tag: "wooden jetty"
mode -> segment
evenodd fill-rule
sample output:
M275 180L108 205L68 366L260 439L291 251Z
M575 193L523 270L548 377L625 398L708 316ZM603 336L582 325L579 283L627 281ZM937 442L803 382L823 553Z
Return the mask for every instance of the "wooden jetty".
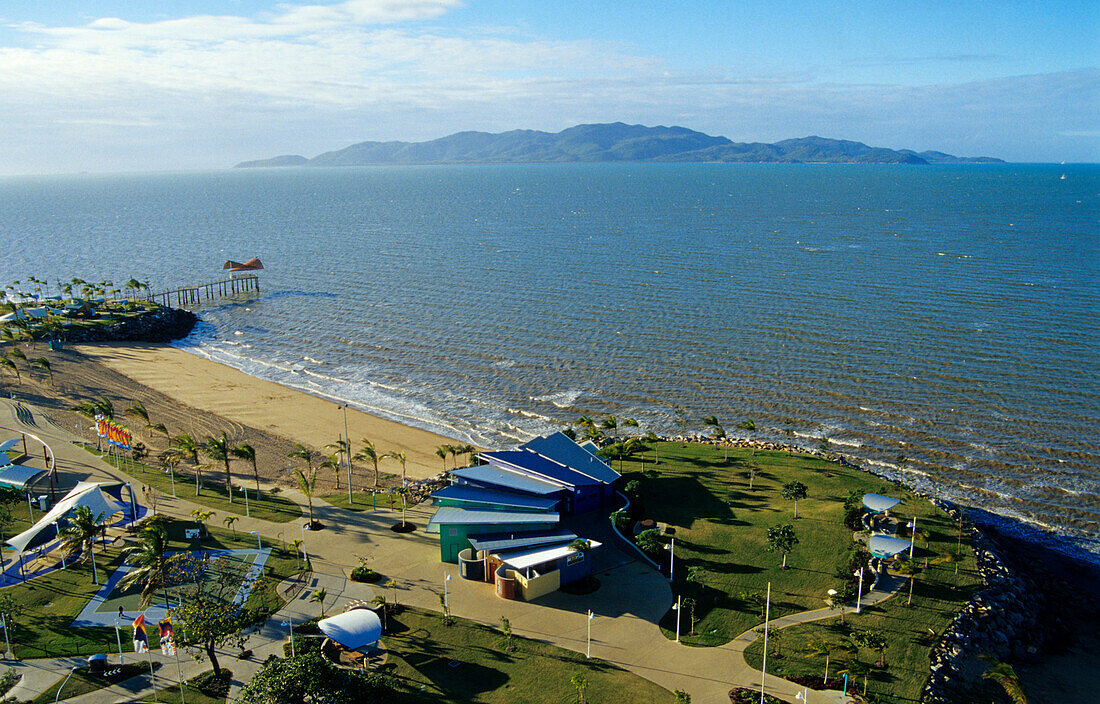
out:
M163 305L167 307L183 307L189 305L200 305L204 300L209 301L254 292L259 293L259 277L254 274L249 274L197 285L181 287L147 295L146 299Z

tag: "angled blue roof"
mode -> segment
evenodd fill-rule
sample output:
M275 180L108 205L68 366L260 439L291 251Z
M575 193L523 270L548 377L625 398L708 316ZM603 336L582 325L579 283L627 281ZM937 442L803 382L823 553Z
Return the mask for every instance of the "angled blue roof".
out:
M481 465L450 471L451 476L457 478L480 483L489 484L508 490L543 496L554 494L563 491L561 486L512 471L508 471L489 465Z
M468 539L475 551L485 550L492 554L524 548L572 543L578 537L574 532L563 530L546 530L505 533L496 533L469 537Z
M874 556L882 558L889 558L910 549L911 545L910 541L897 538L892 536L877 534L870 536L868 543L869 550Z
M478 503L495 506L501 506L540 511L552 510L559 500L553 497L536 496L467 485L455 484L443 488L433 493L430 497L438 499L447 499L472 503Z
M429 527L441 525L512 525L535 524L555 524L559 522L559 515L555 513L515 512L464 509L455 507L441 507L429 521Z
M569 468L560 463L528 450L517 450L513 451L487 452L480 453L479 457L493 464L500 463L514 467L524 472L533 474L570 487L590 486L603 484L604 482Z
M550 435L536 438L524 444L520 448L529 450L607 484L613 483L621 475L560 431Z

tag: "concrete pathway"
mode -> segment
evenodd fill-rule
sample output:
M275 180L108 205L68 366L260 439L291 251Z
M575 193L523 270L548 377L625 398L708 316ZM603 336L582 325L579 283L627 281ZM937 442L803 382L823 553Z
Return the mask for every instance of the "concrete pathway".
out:
M438 538L423 531L433 510L419 505L408 510L408 520L419 527L414 533L398 534L388 528L401 519L399 510L384 509L356 514L313 499L314 515L326 528L318 532L302 531L303 521L280 524L241 516L235 526L242 532L256 531L267 540L289 541L302 536L316 580L254 631L247 646L255 653L250 661L237 661L234 653L225 653L223 665L233 670L233 697L270 653L281 654L288 630L282 624L290 617L296 622L317 616L320 608L307 600L314 589L326 588L328 612L340 612L349 601L368 600L382 592L388 600L437 611L445 574L455 577L447 584L452 614L497 628L501 616L509 617L515 633L583 653L588 646L586 613L590 608L597 615L592 624L591 656L614 663L671 690L679 688L690 693L695 704L728 704L728 690L734 686L759 688L760 672L749 667L742 653L757 636L751 630L719 648L692 648L666 639L657 625L674 600L667 579L629 554L605 561L612 568L600 573L601 589L588 596L572 596L557 591L532 603L497 599L491 585L458 579L457 566L439 562ZM91 474L104 478L125 478L110 466L73 444L73 434L46 420L38 410L25 408L17 414L9 401L0 399L0 417L10 410L13 423L28 424L54 448L66 489ZM27 699L66 674L76 657L19 663L27 675L15 695ZM73 699L84 704L100 704L141 696L150 686L130 692L140 682L123 684L121 689ZM770 675L766 680L767 693L792 703L803 688ZM158 501L158 512L185 518L199 505L168 495ZM772 622L773 629L837 615L837 610L822 609L783 617ZM361 560L385 577L374 586L353 583L347 578ZM163 658L157 677L159 686L176 681L175 659ZM835 704L845 700L838 692L809 692L809 704ZM189 678L209 668L208 662L183 664L183 677ZM296 491L284 490L283 495L304 505L305 497ZM869 594L864 603L888 598L892 592ZM618 550L612 543L601 549Z

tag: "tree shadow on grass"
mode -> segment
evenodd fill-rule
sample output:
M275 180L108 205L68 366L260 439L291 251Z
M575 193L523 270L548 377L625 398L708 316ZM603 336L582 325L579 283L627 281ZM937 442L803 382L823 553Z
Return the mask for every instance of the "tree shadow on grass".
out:
M718 496L694 476L665 477L647 481L646 503L660 512L661 518L677 525L690 525L692 520L703 518L708 519L730 519L734 517L727 502Z

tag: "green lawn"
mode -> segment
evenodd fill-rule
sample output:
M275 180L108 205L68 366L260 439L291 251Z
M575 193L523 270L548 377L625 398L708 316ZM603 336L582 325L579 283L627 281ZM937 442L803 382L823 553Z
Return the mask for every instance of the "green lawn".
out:
M175 686L157 690L156 694L132 700L130 704L158 702L160 704L218 704L225 704L228 695L211 692L208 686L212 673L206 672L185 682L184 687L184 697L181 699L179 686ZM228 672L223 666L222 672Z
M511 704L517 702L532 704L561 704L577 701L577 691L569 680L579 673L588 680L587 701L607 704L644 702L650 704L673 703L673 694L651 682L605 662L547 644L515 637L515 652L505 652L500 631L457 618L454 626L446 626L439 614L406 608L400 615L389 617L389 626L395 633L384 638L390 662L395 664L398 686L405 696L400 700L411 702L476 702L480 704Z
M389 509L392 498L394 510L400 511L401 505L399 495L387 493L384 489L379 489L377 495L372 497L370 492L353 492L354 503L348 502L348 492L328 494L318 497L332 505L347 510L359 512L381 509Z
M639 462L625 462L626 479L640 481L639 500L646 516L675 526L676 556L675 591L696 601L695 635L681 635L681 641L694 645L718 645L763 622L760 606L741 597L754 593L762 596L771 582L771 617L823 607L828 589L841 589L853 540L853 532L844 526L844 501L852 490L903 496L903 490L876 476L808 455L734 449L717 448L709 444L660 443L660 463L654 466L649 452L643 476ZM917 513L919 528L931 530L932 549L940 551L955 535L945 514L923 499L908 497L892 514L907 519ZM766 552L768 527L791 522L800 541L787 558L788 570L780 569L781 554ZM798 519L793 519L794 503L781 498L782 485L794 479L808 486L808 497L798 502ZM661 624L668 637L674 637L675 611L670 611ZM689 568L697 569L703 585L686 582ZM749 488L750 469L757 468L752 492ZM962 564L968 575L973 569L973 558ZM681 632L688 632L686 609ZM669 554L657 557L665 564Z
M31 700L31 704L48 704L54 702L55 698L59 696L58 689L63 688L60 694L62 699L75 697L123 682L134 677L149 674L149 668L147 662L128 663L122 667L122 671L117 674L109 676L103 675L94 675L85 669L77 670L71 677L67 675L60 678L35 698ZM154 663L154 671L160 667L159 663ZM108 668L108 671L114 671L118 666Z
M19 610L11 620L12 648L20 659L118 652L114 628L100 627L71 628L70 624L100 587L93 583L91 563L74 563L65 570L60 570L2 590L0 594L10 594ZM273 549L265 566L266 578L254 586L245 607L258 609L262 614L270 614L282 607L284 601L277 590L279 583L299 570L293 549L285 551L281 544L264 544ZM239 531L235 538L231 531L214 527L208 528L210 535L198 543L183 539L185 529L197 525L190 522L178 521L170 524L170 549L179 550L191 548L216 549L253 548L256 544L254 536ZM108 547L105 551L97 547L96 560L101 584L121 564L120 547ZM148 629L151 649L158 647L159 639L155 627ZM132 643L127 633L123 633L122 644L124 653L132 651Z
M224 483L224 471L209 471L204 474L204 483L200 494L195 494L195 478L176 472L174 483L176 495L190 502L208 507L224 514L229 513L244 516L246 512L245 501L238 485L231 504ZM277 494L261 493L261 498L256 500L254 489L249 489L248 512L251 517L274 522L286 523L302 517L302 511L298 504ZM135 494L140 496L141 485L149 485L164 494L172 495L173 491L173 480L171 475L165 473L163 469L125 459L120 462L111 454L102 459L132 478L135 483ZM94 454L100 454L93 445L86 445L85 449Z
M843 625L836 619L794 626L780 631L782 657L776 658L769 654L769 673L785 677L801 675L824 676L824 658L809 656L807 643L819 639L840 643L859 631L873 631L885 636L888 645L884 655L885 669L869 669L868 693L880 695L889 702L917 702L929 675L929 657L932 643L928 629L940 633L960 607L960 602L969 598L977 582L969 557L960 571L956 588L953 564L932 565L918 574L913 585L912 606L907 607L908 586L893 598L876 606L864 607L861 614L848 614ZM759 639L746 650L746 659L754 667L761 668L764 643ZM857 658L867 665L873 665L880 659L876 652L861 647ZM833 660L830 677L845 666ZM859 692L863 692L863 677L849 677L857 683Z

